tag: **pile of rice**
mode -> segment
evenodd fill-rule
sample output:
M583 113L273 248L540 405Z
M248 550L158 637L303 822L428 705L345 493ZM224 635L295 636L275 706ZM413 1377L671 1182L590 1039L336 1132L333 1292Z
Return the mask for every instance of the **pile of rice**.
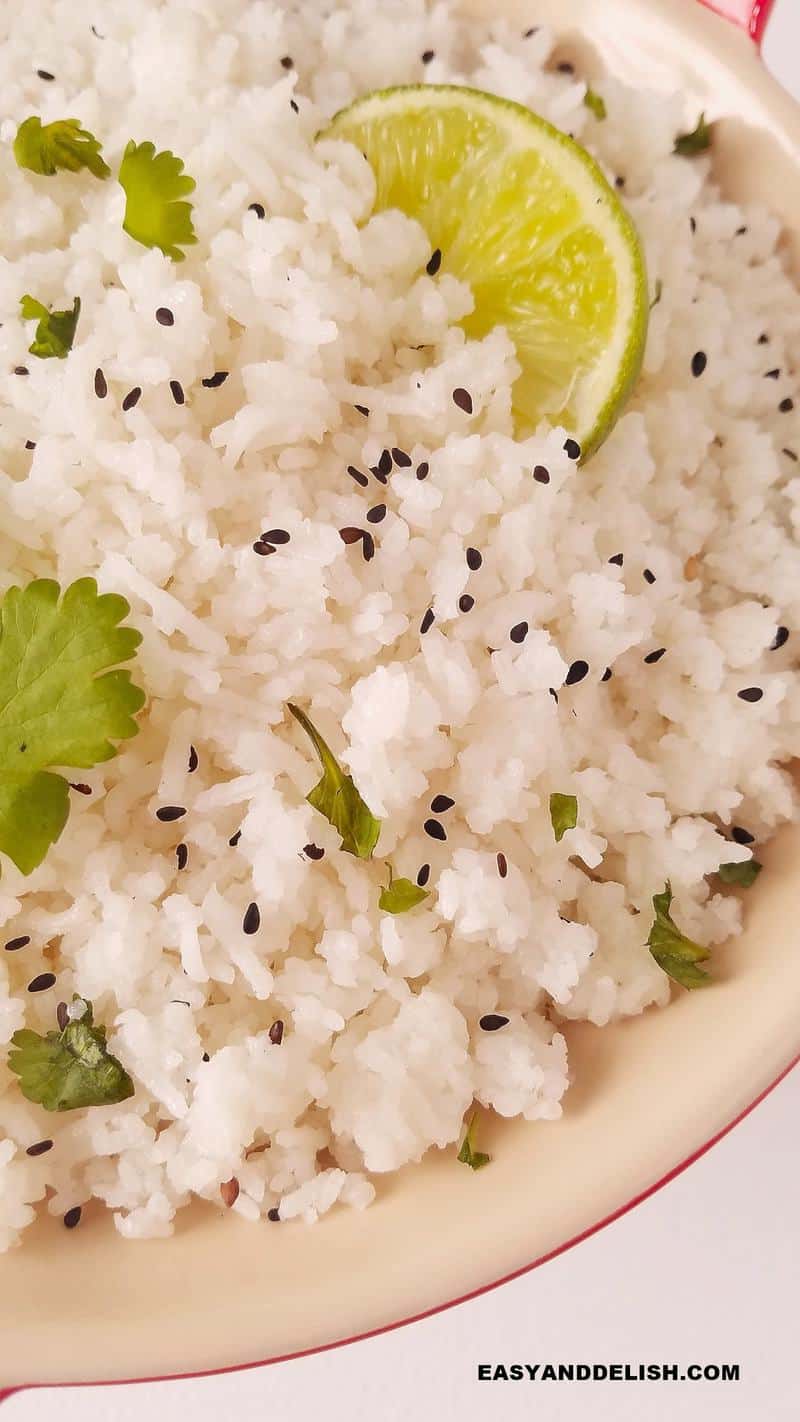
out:
M108 0L96 21L68 0L38 0L17 11L1 52L0 399L2 589L44 575L65 584L85 574L128 598L144 643L133 674L149 695L139 735L85 779L62 838L27 880L5 861L0 888L1 941L30 937L24 950L0 953L0 1243L14 1244L39 1207L59 1216L99 1199L125 1238L164 1236L192 1196L222 1202L249 1219L313 1219L336 1203L367 1206L379 1175L456 1142L473 1099L505 1116L556 1120L570 1079L564 1023L581 1018L600 1025L669 1001L671 985L646 948L654 895L671 879L677 924L700 943L718 945L740 929L742 903L704 876L740 859L798 810L786 762L800 752L800 699L791 631L800 621L800 413L792 406L800 348L800 300L780 258L778 223L720 198L706 161L672 157L675 134L695 123L681 98L641 95L599 80L609 117L600 123L584 105L585 78L557 67L549 33L460 24L446 5L390 0L286 8L238 0L176 5ZM652 285L662 282L638 393L602 450L583 469L568 457L559 428L517 442L508 416L516 355L503 330L470 344L457 326L472 297L446 270L428 276L429 244L420 227L394 211L370 219L373 175L355 148L313 139L333 111L374 87L419 80L464 82L522 101L586 143L616 181L644 237ZM46 121L74 115L102 139L112 169L130 136L179 153L195 180L197 243L180 266L123 233L123 190L79 174L39 179L15 166L10 147L18 121L34 111ZM91 1000L137 1090L124 1104L53 1115L27 1103L5 1061L11 1034L24 1025L45 1033L74 992ZM374 863L358 862L304 797L320 773L310 745L285 710L287 699L305 707L384 824ZM18 298L29 291L56 307L83 301L76 345L65 361L29 358ZM425 904L398 918L377 911L388 859L397 875L428 878ZM552 791L578 796L580 824L556 844L547 807ZM372 532L374 558L338 533L353 526ZM288 534L269 557L253 550L262 532ZM27 985L45 970L57 976L52 990L31 994ZM251 903L261 912L257 933L242 930ZM480 1028L487 1013L509 1019L499 1031ZM163 806L186 808L180 821L156 818ZM468 390L472 415L452 399Z

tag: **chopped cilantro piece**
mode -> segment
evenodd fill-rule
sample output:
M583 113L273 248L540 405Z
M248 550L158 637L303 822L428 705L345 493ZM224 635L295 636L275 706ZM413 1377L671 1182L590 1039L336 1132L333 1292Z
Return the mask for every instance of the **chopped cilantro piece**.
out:
M343 849L361 859L370 859L380 834L381 822L371 812L360 795L350 775L345 775L332 752L304 712L294 704L287 702L289 710L310 738L323 767L322 778L306 797L308 802L324 816L341 835Z
M576 796L553 793L550 797L549 805L551 822L555 836L556 842L560 841L568 830L575 828L578 818L578 802Z
M405 913L420 904L428 895L426 890L407 878L394 879L391 865L389 865L389 884L382 889L379 900L379 909L394 915Z
M22 321L38 321L34 340L29 347L30 353L40 358L65 358L72 348L81 307L80 298L75 297L72 309L60 311L51 311L40 302L28 294L22 297L20 303Z
M700 116L696 128L690 132L677 136L674 147L674 153L679 156L686 157L696 156L710 149L712 140L711 129L706 120L704 111Z
M478 1119L477 1112L474 1112L469 1121L466 1130L457 1158L459 1162L467 1165L476 1172L491 1162L491 1156L475 1149L475 1141Z
M99 179L108 178L111 170L101 156L102 145L92 134L82 128L79 120L72 118L54 121L43 126L38 116L32 116L20 123L13 145L14 155L18 166L38 174L51 176L60 170L77 171L86 169Z
M144 693L131 682L128 670L106 670L132 658L142 638L136 630L118 625L131 611L125 598L112 594L98 595L95 579L85 578L72 583L62 594L55 580L35 580L24 588L10 587L0 603L0 847L26 875L38 866L63 829L69 813L69 782L50 768L57 766L88 768L116 754L112 741L131 737L139 730L133 718L145 701Z
M183 161L167 149L157 153L152 142L137 143L133 139L127 143L119 171L119 181L127 197L123 229L137 241L148 247L157 247L176 263L186 256L180 248L197 242L192 220L192 204L184 200L196 187L195 180L185 173Z
M96 1105L117 1104L134 1095L134 1084L121 1064L107 1049L105 1027L93 1025L92 1005L76 997L72 1000L86 1008L80 1017L68 1020L62 1031L50 1031L44 1036L30 1029L19 1030L13 1034L8 1062L10 1069L19 1077L21 1090L26 1099L51 1111L64 1111Z
M758 877L763 867L761 863L751 858L750 860L721 864L718 870L718 875L722 882L728 885L735 885L746 888L751 887Z
M654 959L666 974L682 986L692 989L708 985L711 980L709 974L696 965L710 958L710 950L689 939L677 928L670 914L672 895L671 886L668 882L663 893L653 896L653 904L656 914L647 942Z
M601 121L606 119L607 115L607 108L604 100L601 95L590 87L588 87L583 100L584 105L591 111L597 120Z

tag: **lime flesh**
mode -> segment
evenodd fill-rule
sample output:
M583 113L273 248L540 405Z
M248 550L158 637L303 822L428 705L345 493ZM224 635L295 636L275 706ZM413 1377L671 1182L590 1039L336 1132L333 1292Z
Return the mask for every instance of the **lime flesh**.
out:
M441 268L468 282L476 305L461 324L469 337L481 337L498 325L507 327L523 370L512 391L517 432L527 434L543 419L566 427L581 446L584 459L604 440L622 409L641 368L648 318L647 283L643 253L635 226L594 160L580 145L523 106L461 86L407 86L371 93L336 115L324 136L348 140L359 147L373 167L377 186L375 211L397 208L419 221L442 258Z

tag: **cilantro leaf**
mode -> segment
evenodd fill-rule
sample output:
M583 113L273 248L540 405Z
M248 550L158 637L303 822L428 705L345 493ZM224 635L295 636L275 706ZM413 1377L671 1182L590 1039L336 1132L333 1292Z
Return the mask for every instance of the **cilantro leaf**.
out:
M52 176L59 170L77 171L86 168L98 179L108 178L111 170L101 156L102 145L92 134L82 128L79 120L72 118L54 121L43 126L38 116L32 116L20 123L13 145L14 155L18 166L38 174Z
M710 149L712 141L712 131L706 120L704 111L700 116L696 128L690 132L677 136L674 146L674 153L679 156L686 157L696 156Z
M30 353L40 358L56 357L62 359L66 357L73 345L81 305L80 298L76 297L71 310L51 311L40 302L29 295L24 295L20 300L21 316L24 321L38 321L34 340L28 349Z
M682 934L675 924L670 913L672 898L671 886L668 882L663 893L654 895L653 904L656 914L647 942L654 959L666 974L682 986L692 989L708 985L711 980L708 973L696 965L710 958L710 950L698 944Z
M70 585L63 594L55 580L35 580L24 588L10 587L0 603L0 847L25 875L36 868L63 829L69 812L68 782L50 769L55 766L88 768L117 754L110 740L130 738L139 730L133 718L145 702L144 693L131 682L128 670L106 670L132 658L142 638L136 630L118 625L131 611L125 598L112 594L98 595L95 579L83 578Z
M607 115L607 108L604 100L600 94L588 87L583 100L584 105L591 111L597 120L601 121L606 119Z
M389 884L382 888L379 900L379 909L394 915L405 913L417 906L428 897L428 892L407 878L394 879L391 865L388 865L389 875Z
M51 1111L63 1111L96 1105L117 1104L134 1095L134 1084L121 1064L107 1049L105 1027L93 1025L92 1003L85 1003L86 1010L81 1018L69 1021L62 1031L51 1031L43 1036L30 1029L19 1030L13 1034L8 1062L10 1069L19 1077L21 1090L26 1099Z
M361 859L371 858L380 833L381 821L374 817L357 790L351 776L345 775L326 743L302 710L292 703L287 703L290 712L303 728L314 746L323 768L322 778L307 796L307 801L325 817L341 835L343 850Z
M157 153L152 142L137 143L131 139L125 148L118 179L127 197L123 229L137 241L148 247L157 247L175 262L183 260L186 254L180 248L197 242L192 221L192 203L182 200L196 189L195 181L183 171L183 161L167 149Z
M761 863L751 858L750 860L721 864L718 870L718 875L722 882L728 885L735 885L745 888L751 887L758 877L763 867Z
M578 815L578 802L576 796L553 793L550 797L549 806L551 823L555 836L556 842L560 842L566 832L577 825Z
M475 1149L475 1141L478 1119L476 1111L470 1119L457 1157L459 1162L467 1165L476 1172L491 1162L491 1156Z

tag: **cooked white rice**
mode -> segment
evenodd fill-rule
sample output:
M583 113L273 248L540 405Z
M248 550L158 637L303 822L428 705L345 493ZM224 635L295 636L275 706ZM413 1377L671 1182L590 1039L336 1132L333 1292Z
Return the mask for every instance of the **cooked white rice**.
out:
M681 99L637 94L602 80L607 122L585 109L583 78L553 71L551 35L459 25L444 4L388 0L289 9L241 0L106 2L92 31L85 8L63 0L36 0L8 11L0 64L3 123L0 292L1 589L44 575L66 583L85 574L128 598L144 641L134 675L149 693L139 735L86 779L61 840L29 879L4 862L0 902L3 941L29 934L26 949L0 955L0 1243L13 1244L41 1207L56 1215L98 1198L126 1238L166 1235L193 1195L221 1204L220 1183L238 1178L234 1214L313 1219L334 1204L368 1205L382 1173L456 1142L473 1099L507 1116L555 1120L568 1084L568 1019L605 1023L668 1001L671 986L646 947L652 896L672 880L676 921L698 941L720 945L740 928L741 902L703 877L752 853L729 836L736 825L762 840L798 809L785 762L800 751L800 701L792 643L771 651L779 626L799 626L800 414L785 408L800 355L800 300L780 260L778 223L720 198L706 162L672 157L674 135L695 121ZM424 273L430 250L422 229L395 211L369 219L373 176L356 149L313 139L329 114L372 87L423 80L464 82L520 100L587 143L623 188L664 294L652 314L644 377L616 432L584 469L566 457L563 429L515 442L508 411L516 356L503 330L470 344L456 325L472 298L452 276ZM115 181L37 178L16 168L9 148L20 118L79 116L114 165L131 135L175 150L195 178L198 243L179 266L122 232L123 193ZM5 1062L6 1044L21 1025L45 1032L74 992L91 1000L137 1090L124 1104L53 1115L27 1103ZM374 864L341 853L337 834L303 798L320 773L309 744L284 709L288 698L305 705L384 826ZM30 359L17 303L26 290L57 306L83 300L77 343L66 361ZM386 859L407 878L430 864L429 899L397 919L376 909ZM337 533L385 501L372 562ZM396 446L414 461L364 490L347 475ZM554 790L579 797L580 825L555 844L547 805ZM451 796L444 843L422 831L434 794ZM292 535L270 558L252 552L262 529ZM46 969L58 976L52 991L29 995L27 983ZM501 1032L481 1031L479 1017L496 1011L511 1019ZM248 903L260 906L260 932L242 933ZM159 823L157 808L187 806L180 823ZM454 387L472 393L472 418L453 404ZM578 685L563 685L576 660L590 668ZM480 571L467 570L467 546L483 553ZM709 356L702 378L690 371L695 352ZM25 1150L46 1137L55 1145L37 1158ZM737 696L754 685L765 693L756 705ZM93 391L100 366L109 396Z

